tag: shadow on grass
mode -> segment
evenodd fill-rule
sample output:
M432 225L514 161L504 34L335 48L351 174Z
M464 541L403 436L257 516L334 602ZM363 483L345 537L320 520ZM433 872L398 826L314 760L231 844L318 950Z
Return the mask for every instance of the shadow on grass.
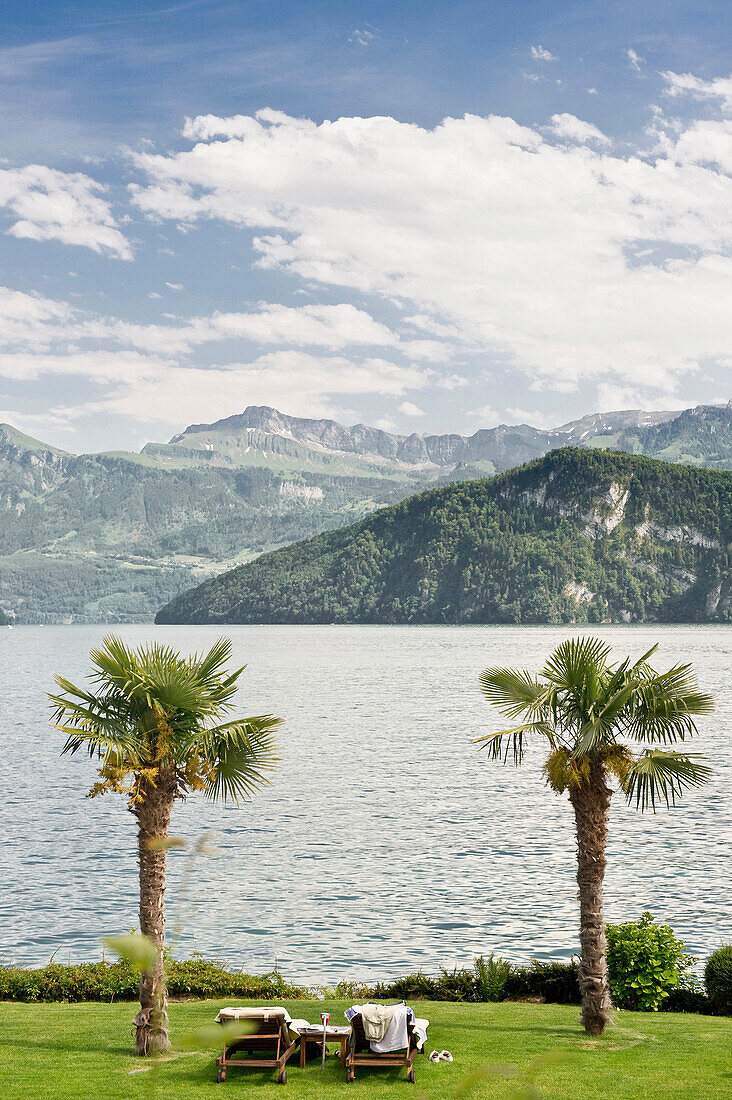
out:
M178 1086L216 1082L217 1069L215 1061L211 1059L202 1064L187 1065L183 1061L164 1063L160 1066L160 1082L174 1095ZM231 1067L227 1071L225 1087L229 1085L236 1089L245 1090L253 1088L264 1088L277 1084L277 1072L273 1069L262 1070ZM302 1083L306 1081L314 1082L318 1085L337 1087L345 1084L345 1071L321 1073L319 1068L311 1073L300 1070L299 1064L287 1065L288 1084Z

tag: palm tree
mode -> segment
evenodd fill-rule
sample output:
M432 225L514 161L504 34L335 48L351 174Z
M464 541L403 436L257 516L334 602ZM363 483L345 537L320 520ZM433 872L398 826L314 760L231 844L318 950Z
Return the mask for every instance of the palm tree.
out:
M223 668L231 654L231 642L220 638L206 654L185 657L157 643L132 649L112 635L90 653L92 689L86 691L60 676L54 677L60 693L51 696L54 726L68 736L63 753L75 753L84 746L92 759L100 760L99 779L90 790L90 798L110 791L125 794L138 826L140 931L155 947L155 965L142 973L139 990L141 1009L136 1020L138 1053L156 1053L169 1048L163 960L165 918L166 842L173 803L200 789L212 798L237 801L254 795L278 760L272 733L282 721L270 715L222 721L231 712L241 670L227 671Z
M685 789L703 784L711 773L696 754L678 752L667 747L697 734L694 716L710 714L714 705L712 697L699 691L691 665L677 665L663 673L656 673L648 662L657 645L632 664L630 657L615 666L609 663L610 648L598 638L567 639L551 653L538 679L527 670L494 667L479 676L483 694L511 721L523 719L521 723L477 739L494 759L522 763L527 738L537 735L547 741L550 751L543 768L548 785L556 792L568 794L576 821L581 953L579 972L583 1024L590 1035L601 1035L609 1019L610 1000L606 956L603 887L611 776L615 778L629 801L642 811L662 801L669 807Z

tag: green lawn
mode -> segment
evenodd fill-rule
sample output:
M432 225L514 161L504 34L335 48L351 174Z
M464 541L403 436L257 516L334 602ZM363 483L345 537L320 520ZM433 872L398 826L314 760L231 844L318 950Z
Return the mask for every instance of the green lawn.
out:
M350 1087L334 1056L323 1073L315 1061L301 1071L295 1058L289 1065L287 1090L295 1094L327 1100L348 1089L353 1096L451 1098L472 1074L493 1067L493 1074L478 1078L469 1094L484 1097L529 1096L518 1090L523 1077L509 1079L495 1075L498 1066L524 1074L535 1059L547 1058L534 1077L539 1096L559 1100L644 1098L718 1099L732 1094L732 1019L676 1014L622 1013L602 1040L588 1040L578 1025L578 1009L564 1006L523 1004L474 1005L419 1002L420 1014L430 1018L429 1049L451 1049L456 1062L431 1064L424 1055L417 1058L417 1088L406 1083L404 1070L362 1070ZM253 1095L287 1096L270 1073L230 1069L226 1083L216 1085L213 1050L179 1049L177 1042L212 1020L224 1001L200 1001L170 1005L174 1052L156 1069L131 1054L131 1023L135 1008L130 1004L0 1004L0 1096L5 1100L20 1098L124 1098ZM322 1008L331 1009L335 1023L343 1019L344 1002L295 1002L289 1006L293 1013L316 1021Z

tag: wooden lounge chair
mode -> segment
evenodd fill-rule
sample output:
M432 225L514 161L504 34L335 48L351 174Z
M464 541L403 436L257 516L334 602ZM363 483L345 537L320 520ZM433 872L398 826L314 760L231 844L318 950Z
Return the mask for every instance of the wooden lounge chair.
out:
M286 1063L299 1045L299 1037L292 1038L284 1008L267 1009L223 1009L217 1018L222 1025L242 1021L242 1036L224 1045L223 1054L216 1059L218 1083L225 1081L228 1067L268 1068L277 1069L279 1084L287 1084Z
M415 1084L416 1077L414 1067L414 1062L418 1052L417 1038L411 1018L407 1024L407 1046L405 1050L383 1053L378 1053L371 1050L370 1043L365 1034L362 1017L359 1012L350 1019L352 1030L349 1048L345 1061L347 1083L354 1082L356 1066L398 1067L407 1067L407 1081Z

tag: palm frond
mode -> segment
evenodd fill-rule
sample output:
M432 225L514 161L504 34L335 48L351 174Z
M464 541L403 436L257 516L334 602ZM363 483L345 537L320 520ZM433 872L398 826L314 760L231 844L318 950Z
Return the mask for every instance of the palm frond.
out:
M128 682L130 670L136 664L134 654L118 636L108 635L103 638L102 646L93 648L90 652L90 660L93 667L92 678L95 682L105 682L112 683L119 689L123 691Z
M529 722L474 739L472 743L480 745L482 749L487 749L491 759L502 759L505 764L511 755L514 763L517 767L522 761L525 754L525 743L527 736L535 734L542 735L554 745L553 732L550 726L545 722Z
M75 754L82 746L86 747L91 757L103 755L111 744L119 752L129 752L136 760L145 758L144 741L140 729L130 722L129 707L120 706L120 695L114 691L95 696L79 688L63 678L57 677L57 684L64 689L64 694L48 695L53 709L52 726L68 735L62 753Z
M706 759L700 754L683 754L668 750L647 750L629 765L622 781L622 787L629 803L635 802L636 808L644 810L650 805L655 810L656 804L662 801L668 806L675 804L676 799L687 789L702 785L712 774L711 768L697 761Z
M525 669L513 669L501 667L488 668L481 673L479 679L482 692L491 704L495 706L509 718L516 718L523 714L535 716L543 711L547 701L547 685L543 684Z
M511 719L523 717L526 722L479 738L474 742L488 749L491 758L506 761L511 755L517 765L524 758L526 738L537 733L545 736L552 748L544 773L555 790L565 790L587 781L593 761L614 773L629 801L642 810L661 801L671 806L684 790L704 783L712 772L697 754L685 754L666 749L648 748L637 756L619 739L629 735L638 741L672 743L696 734L695 717L712 713L714 698L700 690L694 672L689 664L679 664L660 674L648 663L656 649L655 645L633 663L629 657L614 666L609 663L610 647L599 638L583 637L564 640L549 656L539 679L524 669L490 668L481 675L481 688L487 699Z
M90 758L98 757L107 761L112 755L124 757L134 766L145 762L149 754L145 751L145 745L134 733L124 726L114 726L109 723L95 725L91 723L85 727L52 723L52 727L65 734L67 739L62 750L62 755L67 754L74 755L82 746L87 749Z
M588 677L597 676L598 671L606 667L611 648L599 638L589 636L566 639L550 654L542 671L542 676L553 684L558 690L577 691L587 683Z
M614 690L617 682L614 677L605 694L605 700L599 711L598 718L604 726L612 725L621 717L634 693L637 689L634 683L626 683L618 690Z
M201 742L201 749L213 770L213 774L207 786L207 794L211 799L230 800L237 804L242 799L251 798L261 787L269 782L268 773L275 769L279 761L278 744L272 734L283 724L281 719L266 715L228 723L207 731Z
M713 697L699 690L697 678L689 664L675 666L664 673L646 672L637 683L627 727L627 732L638 740L672 743L694 735L697 731L694 717L711 714L716 706Z
M232 645L231 640L225 637L221 637L215 642L207 653L192 659L191 665L195 672L201 686L211 694L212 699L216 699L219 705L224 705L236 691L236 684L246 665L223 675L223 667L232 655Z
M659 647L659 643L656 643L639 658L632 667L632 671L636 672L642 670L649 668L648 662L651 656L656 652Z
M635 689L633 684L627 684L618 690L612 690L618 683L618 676L613 674L609 684L602 690L598 690L592 702L586 708L586 716L581 723L572 752L573 759L596 752L601 745L611 744L614 740L613 730L624 711ZM595 684L591 681L587 692L590 697L595 693ZM580 710L577 717L580 718L582 711Z
M572 758L576 760L591 754L597 749L603 739L603 735L605 731L603 725L595 719L583 723L580 729L571 753Z

